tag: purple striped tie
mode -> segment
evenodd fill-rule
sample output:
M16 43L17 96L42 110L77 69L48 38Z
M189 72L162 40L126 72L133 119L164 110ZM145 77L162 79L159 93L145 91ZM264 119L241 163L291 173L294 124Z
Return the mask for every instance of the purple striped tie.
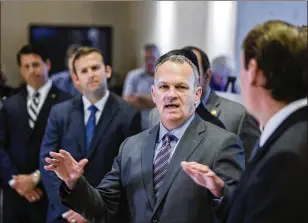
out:
M163 183L163 179L165 175L170 161L171 147L171 141L175 140L175 137L171 134L167 133L163 138L163 141L161 147L162 148L157 148L159 151L156 157L154 164L154 171L153 175L154 191L156 199L157 199L159 193L159 189Z

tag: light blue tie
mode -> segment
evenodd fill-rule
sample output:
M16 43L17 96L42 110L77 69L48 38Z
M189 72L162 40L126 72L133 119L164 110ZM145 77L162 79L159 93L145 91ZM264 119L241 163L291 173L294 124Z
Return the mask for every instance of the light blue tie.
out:
M95 115L98 110L94 105L91 105L88 109L91 113L86 126L86 152L88 155L90 148L91 144L93 136L94 136L96 124L96 117Z

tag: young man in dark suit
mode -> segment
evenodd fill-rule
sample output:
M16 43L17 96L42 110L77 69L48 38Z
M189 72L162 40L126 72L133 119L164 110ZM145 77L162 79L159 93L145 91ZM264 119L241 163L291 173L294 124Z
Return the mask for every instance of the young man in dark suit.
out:
M47 191L49 200L48 218L47 222L70 222L81 223L86 221L82 216L66 207L61 204L58 196L58 192L61 181L54 173L44 170L45 160L46 156L51 152L58 152L60 148L69 151L77 161L86 158L90 161L85 169L84 175L87 180L92 186L96 187L110 170L114 159L118 154L120 144L128 137L141 132L141 117L139 112L122 99L108 90L107 80L111 75L111 67L104 64L104 58L100 51L94 48L82 47L78 49L72 62L76 83L82 91L82 95L55 106L51 112L41 148L41 163L42 179Z
M47 198L40 179L39 162L39 151L50 111L53 105L70 98L70 96L56 88L48 79L48 74L51 64L45 51L38 46L26 45L20 49L17 55L17 60L21 74L27 85L21 92L5 100L0 112L0 166L3 178L3 217L4 223L27 222L32 223L45 222L47 207Z
M269 21L253 28L244 40L242 47L243 53L242 57L240 78L244 102L247 109L260 123L263 129L258 145L254 150L237 190L233 193L225 193L223 181L212 171L206 166L194 163L187 163L183 164L185 171L199 184L207 188L213 193L220 192L217 196L222 198L220 205L225 211L216 213L228 223L275 223L308 222L307 202L308 198L308 179L307 175L308 163L307 127L308 123L307 88L308 84L307 51L307 29L302 29L282 21Z

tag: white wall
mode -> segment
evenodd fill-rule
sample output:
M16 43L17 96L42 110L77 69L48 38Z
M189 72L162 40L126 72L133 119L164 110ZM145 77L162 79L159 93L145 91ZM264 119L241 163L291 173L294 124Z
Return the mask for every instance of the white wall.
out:
M123 74L135 66L136 59L135 54L135 38L136 34L130 25L131 19L129 10L130 2L71 2L67 1L63 2L53 2L49 1L41 2L18 2L14 1L10 2L1 2L1 60L5 65L8 76L8 84L19 85L20 77L16 63L16 53L28 40L28 23L48 23L81 24L111 25L113 28L113 66L115 70Z
M139 24L139 27L136 27L137 34L136 41L137 50L139 52L145 42L155 42L160 48L162 54L172 49L179 48L189 45L197 46L204 50L208 53L210 59L221 54L226 54L234 58L235 48L236 2L196 1L145 1L141 2L136 2L131 5L131 14L135 21L131 24ZM139 65L142 65L142 58L140 53L138 59ZM213 36L216 34L220 36L217 37ZM223 12L217 16L215 14Z
M236 48L236 59L237 75L240 67L241 44L250 29L252 29L256 25L271 19L277 19L284 20L293 24L300 25L307 24L307 1L238 1L238 12L237 25Z

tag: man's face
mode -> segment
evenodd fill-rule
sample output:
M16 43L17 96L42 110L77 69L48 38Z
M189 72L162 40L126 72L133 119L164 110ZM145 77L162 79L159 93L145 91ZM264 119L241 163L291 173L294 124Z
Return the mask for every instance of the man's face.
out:
M152 88L152 97L157 107L160 114L161 120L165 127L170 128L175 128L179 126L192 115L195 111L196 105L200 98L202 91L199 86L196 90L194 87L194 75L193 70L188 63L180 64L169 61L167 61L158 68L155 78L155 84Z
M100 91L105 91L107 88L107 80L111 75L111 68L104 65L102 57L99 53L94 52L90 54L85 56L81 57L75 61L76 75L76 84L80 86L81 91L85 94L91 93L90 94Z
M159 54L157 50L153 49L154 50L145 50L144 53L145 68L147 73L151 75L154 75L155 70L155 66L157 61L159 57Z
M20 67L19 67L21 75L27 84L36 89L38 89L44 85L47 82L48 78L48 73L50 69L50 62L48 59L45 63L40 56L36 54L22 54L20 60Z

